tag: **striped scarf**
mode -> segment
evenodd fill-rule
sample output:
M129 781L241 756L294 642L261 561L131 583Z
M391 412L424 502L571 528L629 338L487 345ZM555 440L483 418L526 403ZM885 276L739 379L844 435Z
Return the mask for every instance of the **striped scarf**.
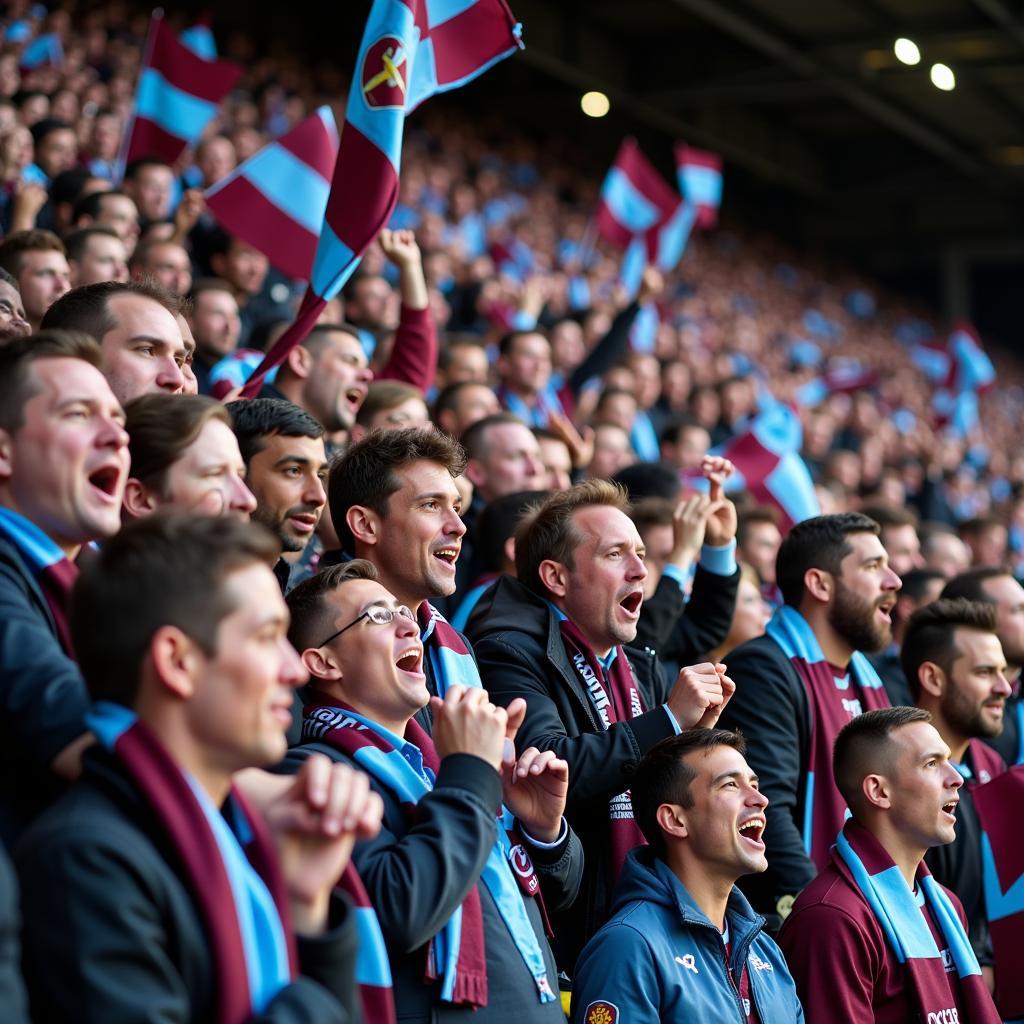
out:
M429 661L437 695L443 699L449 687L455 683L468 688L481 688L482 684L476 662L462 637L433 606L424 601L417 612L425 654Z
M74 657L68 615L71 591L78 574L78 567L67 558L54 541L32 522L9 509L0 507L0 534L8 539L17 549L20 555L31 571L45 598L53 618L58 639L63 650L69 657Z
M404 738L397 736L343 704L308 705L304 708L303 741L326 743L346 754L362 769L397 798L409 823L416 821L416 804L433 789L440 762L431 738L412 718L407 724ZM487 1006L487 979L482 910L479 893L475 884L427 949L426 980L440 982L440 999L445 1002L480 1007ZM540 1003L552 1002L556 998L548 979L543 953L525 909L523 892L539 895L539 886L521 844L514 847L506 827L513 824L503 808L503 819L498 828L498 838L480 875L528 970L534 978Z
M233 787L222 815L206 794L177 765L155 735L128 707L99 701L86 720L101 744L115 755L157 819L175 853L206 930L218 991L217 1024L241 1024L262 1012L279 991L297 976L297 953L285 888L271 837L259 816L252 813Z
M850 819L839 834L832 856L837 867L854 884L872 911L899 962L906 967L922 1021L944 1021L958 1019L956 994L950 985L941 954L931 930L915 900L914 893L889 855L873 835ZM935 881L922 860L916 875L917 886L923 891L926 904L948 946L959 981L961 1001L965 1012L962 1018L972 1024L999 1024L1000 1018L982 976L982 972L959 917L942 886Z
M359 989L363 1020L375 1024L394 1024L395 1014L390 966L384 939L377 916L354 864L350 861L336 887L348 894L354 906L358 940L356 979Z
M865 711L889 706L889 702L877 673L863 654L855 651L844 679L836 679L810 626L795 608L784 605L777 609L766 630L790 661L803 683L809 703L810 739L802 831L804 849L820 872L828 862L830 850L836 833L842 826L846 816L846 805L834 783L832 769L832 749L838 732L851 719Z

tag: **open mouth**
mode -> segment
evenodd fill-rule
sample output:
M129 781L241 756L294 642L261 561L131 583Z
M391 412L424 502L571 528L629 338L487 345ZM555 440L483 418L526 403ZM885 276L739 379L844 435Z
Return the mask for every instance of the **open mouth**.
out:
M639 615L639 611L643 600L643 595L642 591L634 591L624 597L619 603L620 607L631 617L635 617Z
M115 497L121 474L118 467L110 465L96 469L88 477L88 481L92 487L109 497Z
M738 827L738 831L742 838L759 849L764 849L764 844L762 838L766 825L764 817L757 815L742 822Z
M422 675L422 647L417 645L409 648L400 653L395 662L396 666L402 671L408 673Z
M442 548L433 551L433 556L444 563L453 571L461 550L457 547L450 546Z
M345 398L354 408L358 408L361 404L365 396L364 388L355 387L345 391Z
M942 812L955 820L955 814L958 802L958 800L952 800L942 805Z
M887 623L891 623L892 619L891 617L892 611L895 605L895 601L887 600L878 604L878 611L881 616Z
M318 520L318 516L311 513L300 513L289 516L289 521L295 530L304 533L311 533L316 528Z

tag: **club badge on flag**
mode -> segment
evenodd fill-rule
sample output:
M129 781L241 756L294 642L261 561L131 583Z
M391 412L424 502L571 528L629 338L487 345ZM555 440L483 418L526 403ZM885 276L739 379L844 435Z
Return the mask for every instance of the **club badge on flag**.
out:
M230 61L205 59L179 40L164 21L162 11L156 10L153 15L137 89L132 119L126 132L119 160L120 177L127 165L137 158L149 156L173 163L187 147L198 142L206 126L216 114L218 104L233 89L244 68Z
M405 117L431 95L460 87L521 47L521 28L503 0L375 0L362 38L337 157L309 283L295 322L280 338L242 392L244 398L258 394L266 371L280 364L309 331L326 302L339 292L356 268L363 252L387 223L396 205Z

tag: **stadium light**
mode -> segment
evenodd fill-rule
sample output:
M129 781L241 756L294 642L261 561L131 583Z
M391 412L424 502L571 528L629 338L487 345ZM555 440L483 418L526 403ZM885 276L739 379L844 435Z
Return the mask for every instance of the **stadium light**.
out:
M944 91L951 91L955 89L956 83L954 72L947 65L940 63L932 64L930 71L930 78L933 85L937 88Z
M599 118L604 116L610 111L610 102L608 98L604 93L597 91L591 91L584 94L581 99L581 109L588 117Z
M921 59L920 51L916 43L905 37L897 38L894 44L894 52L898 60L907 65L917 65Z

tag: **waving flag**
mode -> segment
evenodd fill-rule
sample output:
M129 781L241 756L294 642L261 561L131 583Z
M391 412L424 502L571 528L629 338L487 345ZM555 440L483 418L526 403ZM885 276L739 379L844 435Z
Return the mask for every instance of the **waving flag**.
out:
M682 143L676 143L675 151L679 188L685 200L696 206L696 227L703 229L713 228L717 223L723 188L722 159L716 154L690 147Z
M291 277L308 281L311 274L339 146L338 130L330 108L324 105L285 135L261 149L205 193L208 208L226 230L265 254L275 267Z
M919 342L911 348L911 358L934 385L932 407L936 425L950 427L958 436L967 436L979 425L978 397L990 389L995 382L995 368L982 348L976 330L969 324L961 322L954 326L944 345L933 342Z
M58 67L63 63L64 53L60 37L55 32L37 37L28 43L22 53L20 61L20 67L22 71L30 71L45 67Z
M654 231L674 216L680 199L641 152L635 138L625 138L602 186L596 222L598 233L609 243L625 250L637 236L650 237L655 245Z
M242 67L229 61L205 59L181 42L164 22L162 12L156 11L153 16L137 90L132 120L126 135L119 161L120 171L134 159L151 155L172 164L185 148L196 143L207 125L216 114L218 104L233 88L243 71Z
M205 21L201 21L181 32L179 38L180 42L198 56L209 61L215 60L218 55L214 37L210 27Z
M460 87L521 47L520 29L504 0L375 0L363 36L350 91L343 131L309 285L295 322L275 344L242 393L245 398L257 395L266 371L280 364L309 331L326 302L338 293L356 268L362 253L387 223L397 202L401 149L405 116L432 95Z

